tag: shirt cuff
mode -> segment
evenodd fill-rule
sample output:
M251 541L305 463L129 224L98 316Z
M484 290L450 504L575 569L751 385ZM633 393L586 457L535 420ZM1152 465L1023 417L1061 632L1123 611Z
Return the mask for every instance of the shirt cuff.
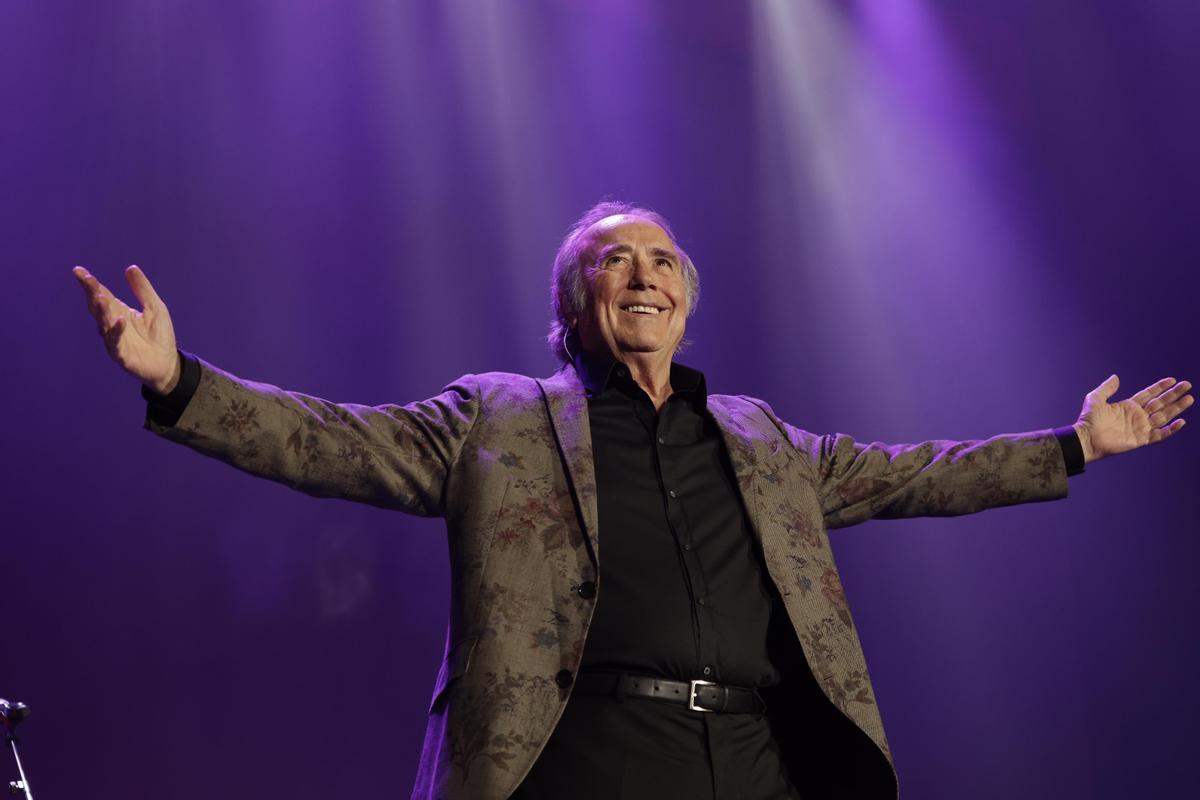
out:
M1068 477L1080 474L1085 471L1085 462L1082 447L1077 432L1073 426L1066 426L1054 429L1054 433L1062 451Z
M168 395L160 395L144 385L141 388L142 397L147 401L147 420L164 427L173 427L178 421L198 388L201 371L197 358L179 349L181 368L179 383Z

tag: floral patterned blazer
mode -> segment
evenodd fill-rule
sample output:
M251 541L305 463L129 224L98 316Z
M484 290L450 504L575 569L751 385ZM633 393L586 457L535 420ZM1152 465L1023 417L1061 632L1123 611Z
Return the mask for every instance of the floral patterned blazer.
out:
M547 741L569 698L571 679L579 665L595 601L574 591L583 581L593 581L602 595L598 566L603 556L586 400L581 383L571 366L542 381L505 372L463 376L437 397L403 406L338 404L234 377L202 361L199 388L174 427L146 421L152 431L245 470L313 495L338 497L446 520L450 549L452 602L444 660L434 687L414 798L506 798L516 789ZM803 653L812 697L796 725L814 724L814 713L837 725L860 755L838 761L800 752L800 739L784 735L780 743L794 780L803 789L807 774L823 765L852 797L895 797L895 771L858 639L825 530L878 517L965 514L996 506L1063 497L1068 490L1063 456L1052 430L999 436L982 441L937 441L895 446L858 443L846 435L817 436L784 423L759 399L711 394L707 402L724 438L746 509Z

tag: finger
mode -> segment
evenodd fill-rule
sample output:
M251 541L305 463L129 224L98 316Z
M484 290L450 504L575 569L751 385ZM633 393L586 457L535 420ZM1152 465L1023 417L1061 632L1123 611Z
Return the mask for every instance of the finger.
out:
M1178 399L1187 393L1193 386L1187 381L1181 381L1170 388L1147 403L1144 407L1147 412L1151 413Z
M127 325L127 320L123 317L117 317L109 328L105 335L116 343L119 340Z
M90 299L93 305L93 316L101 326L103 330L107 330L117 319L123 317L130 318L141 315L92 277L91 279L98 289L92 293Z
M1192 405L1194 399L1190 394L1185 396L1166 406L1155 412L1149 416L1149 420L1152 426L1157 427L1161 426L1173 419L1184 410Z
M101 283L85 269L77 266L72 272L79 281L84 290L90 313L97 324L102 334L109 328L115 319L123 314L132 313L131 309L118 299Z
M1119 387L1119 377L1115 374L1113 374L1088 394L1088 396L1098 400L1105 401L1115 393Z
M126 326L125 318L119 317L107 329L102 331L103 336L106 348L112 357L116 358L118 354L120 341Z
M110 305L107 297L103 293L96 292L88 295L88 305L89 311L96 323L101 333L104 334L111 323L109 316L109 309Z
M112 296L110 291L84 268L77 266L72 271L74 275L82 286L86 296L91 300L101 296Z
M162 307L162 302L146 275L137 265L132 265L125 270L125 276L134 294L144 309L151 307Z
M1152 430L1149 437L1149 443L1152 444L1160 442L1176 433L1184 427L1186 420L1182 419L1177 419L1170 425Z
M119 320L133 312L122 302L111 296L111 294L105 295L98 295L94 297L93 316L100 327L102 333L107 332Z
M1168 377L1159 380L1137 393L1131 398L1140 405L1145 406L1148 401L1160 394L1176 383L1174 378Z

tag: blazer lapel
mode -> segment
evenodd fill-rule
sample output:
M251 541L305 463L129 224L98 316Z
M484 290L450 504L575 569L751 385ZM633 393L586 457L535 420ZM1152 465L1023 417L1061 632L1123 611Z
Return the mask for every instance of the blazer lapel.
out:
M579 513L593 563L598 568L598 522L596 482L586 396L582 384L572 366L566 366L550 378L536 380L542 390L560 451L567 470L568 479Z
M761 442L741 409L728 407L717 398L709 396L708 408L719 428L727 450L752 528L762 541L762 534L757 467L759 458L756 443Z

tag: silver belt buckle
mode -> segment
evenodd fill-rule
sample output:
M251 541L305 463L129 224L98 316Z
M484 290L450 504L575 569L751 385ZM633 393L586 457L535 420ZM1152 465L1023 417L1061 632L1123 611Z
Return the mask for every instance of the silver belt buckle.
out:
M698 687L703 686L715 686L715 682L703 680L691 680L689 689L688 706L689 710L705 712L712 712L716 709L708 709L697 706L695 702L697 694Z

